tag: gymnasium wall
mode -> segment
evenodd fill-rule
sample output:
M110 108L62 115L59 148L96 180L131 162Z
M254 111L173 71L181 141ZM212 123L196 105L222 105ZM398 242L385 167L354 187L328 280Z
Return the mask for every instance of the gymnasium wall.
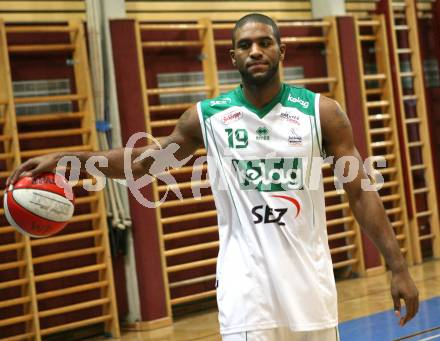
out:
M216 21L232 21L251 11L263 12L279 20L303 20L312 18L310 0L298 1L182 1L146 1L126 0L127 17L141 21L193 21L203 18L209 18ZM65 21L75 18L85 20L85 1L78 0L58 1L12 1L0 1L0 18L10 23L19 22L40 22ZM43 77L48 78L64 77L71 78L69 68L56 58L43 61L36 61L33 67L20 67L22 61L18 58L12 61L14 73L13 78L19 80L34 79ZM306 77L316 77L323 73L324 64L323 57L308 58L309 54L318 55L313 51L289 46L289 58L285 66L303 65ZM421 32L421 36L426 36L430 38L421 40L423 50L426 58L432 58L435 53L431 7L433 0L418 0L418 4ZM178 66L182 56L166 56L166 63L155 55L145 52L144 57L149 62L149 66L153 72L147 74L147 81L150 87L158 87L157 80L152 74L163 72L182 71ZM440 118L439 88L427 89L431 113L436 124L433 128L433 136L436 141L437 155L440 155ZM364 17L376 11L378 0L364 1L346 0L347 13ZM119 291L119 306L121 315L125 314L128 310L124 291L126 287L122 286ZM231 68L227 54L218 56L218 68L223 70ZM50 71L46 71L46 65L52 63L59 63L59 69L55 74ZM123 264L119 258L115 271L123 276ZM200 71L197 67L188 62L185 71ZM195 54L185 56L188 60L197 55ZM142 280L147 282L149 276L145 276ZM139 216L140 223L146 217ZM124 284L117 280L115 285ZM142 246L139 240L139 251ZM318 64L322 68L315 68ZM147 317L149 312L144 312Z
M78 0L56 1L52 0L44 1L35 1L7 0L5 1L0 1L0 17L6 22L54 22L67 21L73 19L77 19L86 20L86 6L84 0Z
M422 59L427 63L434 67L434 74L425 78L425 87L427 103L427 108L429 117L431 133L431 146L433 150L434 166L436 177L437 193L437 197L440 198L440 80L440 76L439 72L440 64L440 2L430 4L432 7L430 11L425 12L425 16L419 17L418 24ZM437 69L437 79L435 79L435 66Z
M75 92L74 84L75 85L72 65L68 54L62 54L51 53L47 54L19 55L11 56L10 63L12 73L11 75L14 82L30 81L35 80L46 80L67 79L72 86L72 92ZM117 288L116 292L118 300L118 310L120 315L123 316L128 313L128 307L126 294L124 265L122 256L118 255L113 258L113 267L117 280L114 282ZM40 44L59 43L66 43L68 40L68 35L61 33L41 33L37 34L27 34L25 38L21 35L8 34L8 42L11 44L42 43ZM29 148L37 148L41 149L46 148L52 144L59 146L71 146L77 144L78 138L65 137L61 140L44 140L38 141L32 140L22 146L24 149ZM40 19L44 21L53 14L57 15L60 8L73 8L68 6L61 6L57 0L56 2L59 7L54 7L54 12L44 12ZM33 124L28 127L24 127L25 131L31 131L38 128ZM64 122L58 129L66 128L69 122ZM71 13L67 12L63 12L67 21ZM84 1L65 1L68 2L82 3L84 9ZM75 265L81 266L81 261ZM29 58L32 58L32 63L29 62ZM79 13L73 13L75 17ZM77 128L73 124L71 128ZM41 1L46 3L51 1ZM85 13L80 14L85 17ZM45 126L40 124L40 128ZM43 16L49 14L49 17Z
M250 0L234 1L184 1L180 0L174 1L150 1L126 0L127 17L143 21L191 21L203 18L220 21L231 21L236 20L248 12L262 12L279 20L304 19L311 19L311 5L310 0L284 1L254 1Z
M1 211L0 236L1 263L0 268L0 337L15 336L11 339L21 339L58 333L108 320L110 316L96 317L106 311L97 307L97 302L116 302L111 298L101 298L107 290L100 290L107 285L112 293L113 279L111 275L111 262L101 265L103 253L108 254L106 216L101 195L76 188L75 214L67 227L56 236L37 240L26 238L17 232L5 221L3 207ZM82 21L71 21L70 26L49 24L31 25L0 24L1 40L0 44L2 76L0 87L2 122L12 122L3 127L3 139L5 133L16 147L13 151L14 162L4 162L0 185L3 193L6 178L13 167L31 157L59 150L90 150L96 148L93 107L88 106L90 95L87 55ZM98 283L106 272L112 278L105 283ZM116 308L113 312L114 326L118 326ZM2 144L5 151L10 151L10 142ZM105 270L98 273L89 269ZM94 238L100 234L105 238Z
M127 17L144 21L189 21L204 18L220 21L229 21L236 20L244 14L253 11L263 12L279 20L291 20L308 19L312 17L310 0L282 1L254 1L250 0L234 1L186 1L182 0L166 1L153 0L149 1L135 0L126 0ZM86 19L86 5L84 0L72 0L60 1L54 0L38 1L6 0L0 2L0 17L7 22L29 22L66 21L75 18L80 19ZM366 16L376 10L378 0L345 0L347 13L362 16ZM430 16L429 11L434 0L418 0L417 4L419 11L419 16Z

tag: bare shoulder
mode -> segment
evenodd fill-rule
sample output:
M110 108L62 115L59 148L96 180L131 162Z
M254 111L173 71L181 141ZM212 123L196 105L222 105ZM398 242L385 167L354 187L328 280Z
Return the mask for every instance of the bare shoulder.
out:
M341 124L344 126L350 126L349 120L346 114L343 110L338 102L325 96L320 96L320 119L322 125L337 125Z
M177 122L176 127L174 132L180 135L185 138L190 138L198 140L203 142L203 137L201 129L200 121L198 115L197 106L193 105L183 113Z
M352 131L350 122L346 114L341 107L338 102L325 96L320 96L320 115L321 127L323 138L324 148L327 144L327 146L332 145L337 142L341 142L345 140L352 140Z

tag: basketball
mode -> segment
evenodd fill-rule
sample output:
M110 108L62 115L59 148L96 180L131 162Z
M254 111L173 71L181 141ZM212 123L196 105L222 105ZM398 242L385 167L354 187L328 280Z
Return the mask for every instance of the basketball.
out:
M5 215L9 223L20 232L26 235L37 238L47 237L56 234L64 228L72 216L74 209L74 200L72 188L68 183L64 177L53 173L45 173L34 178L27 176L18 180L13 187L11 186L7 189L4 198L4 205Z

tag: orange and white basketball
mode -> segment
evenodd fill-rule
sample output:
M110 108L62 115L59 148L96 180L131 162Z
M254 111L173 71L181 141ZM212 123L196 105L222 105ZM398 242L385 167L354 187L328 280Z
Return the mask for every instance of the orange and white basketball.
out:
M7 189L4 196L4 203L5 215L9 223L19 231L26 235L37 238L47 237L57 233L63 229L71 218L74 211L74 199L72 189L64 177L53 173L44 173L34 178L30 177L22 177L12 186Z

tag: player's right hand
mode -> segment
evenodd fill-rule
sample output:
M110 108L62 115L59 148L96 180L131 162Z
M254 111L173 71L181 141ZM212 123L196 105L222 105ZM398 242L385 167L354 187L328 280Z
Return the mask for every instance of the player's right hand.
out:
M30 176L34 177L41 173L53 171L55 168L59 159L58 154L52 153L54 154L49 154L32 158L26 161L19 166L15 170L9 177L6 182L6 188L13 184L21 177L26 176Z
M403 326L409 321L417 314L419 307L419 294L417 289L407 269L402 270L404 271L395 272L397 273L392 272L391 283L391 293L394 304L394 310L396 315L399 320L400 326ZM405 303L406 309L406 315L401 317L401 299L403 299Z

